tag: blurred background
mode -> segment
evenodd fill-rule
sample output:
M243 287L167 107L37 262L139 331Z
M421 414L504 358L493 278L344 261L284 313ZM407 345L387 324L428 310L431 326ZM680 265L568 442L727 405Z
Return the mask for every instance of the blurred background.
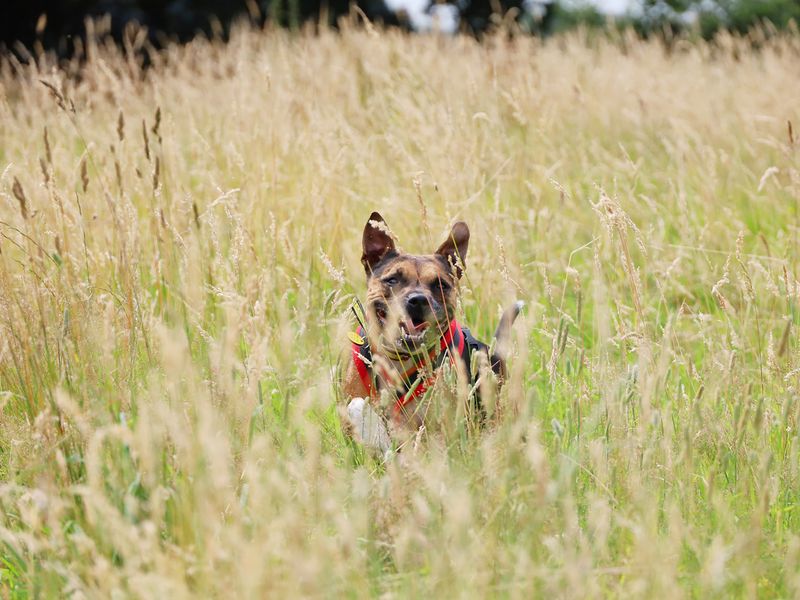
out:
M0 25L0 45L12 49L39 47L67 55L75 51L75 38L84 35L86 18L110 17L110 33L120 41L127 26L135 23L146 27L151 43L157 47L169 40L185 41L199 34L225 36L236 19L248 19L260 25L270 24L293 28L325 24L335 28L342 18L352 16L415 32L466 33L480 35L498 25L514 23L517 31L538 35L551 35L579 26L595 29L616 29L631 28L643 36L683 33L710 38L722 29L742 33L758 26L770 31L787 28L800 19L800 0L464 0L442 1L420 0L221 0L5 0Z

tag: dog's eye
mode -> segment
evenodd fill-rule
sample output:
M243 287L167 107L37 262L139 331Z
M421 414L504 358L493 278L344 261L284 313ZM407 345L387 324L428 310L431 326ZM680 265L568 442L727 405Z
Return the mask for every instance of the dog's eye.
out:
M383 283L391 287L392 286L396 285L398 282L398 278L396 277L389 277L385 279L384 278Z
M444 293L448 292L451 288L451 286L448 282L441 280L439 280L433 284L433 289L435 290L439 289Z

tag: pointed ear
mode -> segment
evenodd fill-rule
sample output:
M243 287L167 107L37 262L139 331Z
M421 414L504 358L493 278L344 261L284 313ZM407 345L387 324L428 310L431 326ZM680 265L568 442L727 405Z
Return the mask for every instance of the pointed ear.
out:
M454 224L448 237L442 245L437 249L436 254L443 256L449 263L455 267L457 276L461 277L465 265L470 233L466 223L459 221Z
M363 234L362 243L363 252L361 261L365 268L367 276L371 275L373 267L388 253L395 250L395 245L388 228L382 216L378 212L373 212L365 226Z

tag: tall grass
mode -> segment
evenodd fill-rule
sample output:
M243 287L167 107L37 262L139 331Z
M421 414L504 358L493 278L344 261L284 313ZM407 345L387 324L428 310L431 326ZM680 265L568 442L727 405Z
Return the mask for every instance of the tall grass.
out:
M798 268L800 40L788 36L751 42L728 37L690 45L572 36L549 40L414 37L370 31L292 35L241 29L225 44L207 41L169 47L143 71L133 52L91 42L85 63L57 66L45 55L23 65L7 57L0 67L0 581L4 596L153 597L363 596L394 595L549 597L797 596L800 589ZM510 376L485 428L475 431L450 410L396 461L384 464L367 456L340 433L337 365L351 325L348 308L365 287L360 262L360 230L373 209L380 209L407 251L432 251L454 218L467 220L473 235L459 306L464 321L486 339L509 300L526 299L528 311L517 327ZM440 408L455 402L445 389L431 399Z

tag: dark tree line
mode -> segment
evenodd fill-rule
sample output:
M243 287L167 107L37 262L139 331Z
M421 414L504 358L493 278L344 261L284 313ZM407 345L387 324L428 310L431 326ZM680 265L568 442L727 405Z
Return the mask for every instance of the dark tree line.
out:
M0 48L32 47L36 44L64 55L72 54L75 39L85 35L85 19L110 15L111 36L120 41L128 24L137 23L147 29L151 44L157 47L169 40L186 41L199 34L224 36L237 18L247 18L260 25L267 23L296 28L311 23L335 27L342 17L354 14L354 7L369 20L387 25L413 29L413 24L404 12L391 10L387 2L397 6L397 0L0 0ZM590 5L560 0L429 0L430 4L438 3L446 5L458 16L459 30L478 35L487 32L498 19L515 20L521 30L539 34L557 33L579 25L591 28L630 27L644 36L666 32L688 32L710 38L722 28L743 33L755 26L785 28L800 20L800 0L644 0L642 10L610 20Z
M341 18L351 14L354 4L369 20L391 26L412 28L403 11L392 11L383 0L244 0L0 0L4 5L0 22L0 43L11 48L18 42L30 48L37 40L45 47L68 53L71 47L70 39L85 34L85 19L109 15L111 20L111 35L120 40L127 25L134 22L146 27L153 43L158 46L168 39L187 41L199 33L208 35L226 33L236 18L247 18L261 25L268 22L288 27L299 27L307 23L324 24L335 27ZM457 0L448 3L456 9L460 18L460 29L478 34L490 27L493 13L509 14L519 17L525 13L522 0Z

